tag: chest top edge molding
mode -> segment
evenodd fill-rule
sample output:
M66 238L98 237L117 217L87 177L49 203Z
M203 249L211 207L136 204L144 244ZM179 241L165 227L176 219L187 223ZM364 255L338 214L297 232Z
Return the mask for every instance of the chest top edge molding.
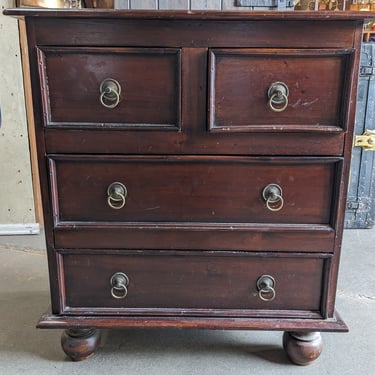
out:
M368 18L375 18L375 12L338 11L251 11L247 12L229 11L193 11L161 10L129 10L107 9L81 9L77 10L67 9L18 8L11 8L3 10L3 14L21 18L26 17L59 18L93 18L150 19L165 19L176 20L181 19L218 20L309 20L321 20L325 21L338 20L355 20L362 21Z

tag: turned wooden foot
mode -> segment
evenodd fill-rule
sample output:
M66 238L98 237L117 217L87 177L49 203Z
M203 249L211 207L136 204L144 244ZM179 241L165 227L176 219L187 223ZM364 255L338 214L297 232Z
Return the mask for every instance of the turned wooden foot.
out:
M318 358L322 351L322 340L320 332L284 332L283 339L283 346L285 351L292 362L299 365L307 365L311 363Z
M81 329L68 329L63 332L61 338L61 344L62 348L67 355L74 361L79 361L87 359L94 355L100 343L101 334L100 330L92 328L83 328Z

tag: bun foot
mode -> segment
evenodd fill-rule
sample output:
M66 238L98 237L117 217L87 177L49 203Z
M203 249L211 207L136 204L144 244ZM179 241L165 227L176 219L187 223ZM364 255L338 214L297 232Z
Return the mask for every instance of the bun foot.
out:
M61 338L61 345L63 350L71 360L76 361L81 361L89 358L93 356L99 345L101 336L100 330L92 328L84 328L82 329L68 329L63 332Z
M293 363L300 365L308 365L318 358L322 351L322 338L320 332L284 332L283 339L283 347L289 358Z

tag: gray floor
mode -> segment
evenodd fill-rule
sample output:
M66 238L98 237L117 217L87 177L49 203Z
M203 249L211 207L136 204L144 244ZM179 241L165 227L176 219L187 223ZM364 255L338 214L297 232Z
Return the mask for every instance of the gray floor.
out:
M337 304L337 308L350 328L350 334L323 333L324 347L322 355L312 366L304 367L290 365L281 348L281 332L179 330L171 329L104 331L101 346L96 356L88 361L74 363L67 360L59 345L61 330L37 330L34 325L49 304L47 265L42 236L0 237L0 375L17 374L37 375L71 374L92 374L183 375L274 374L352 374L375 375L375 230L345 230Z

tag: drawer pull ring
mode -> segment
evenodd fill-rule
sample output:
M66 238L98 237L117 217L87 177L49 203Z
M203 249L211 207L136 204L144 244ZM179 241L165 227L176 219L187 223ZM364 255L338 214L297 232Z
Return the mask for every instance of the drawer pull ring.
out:
M107 193L107 202L109 206L113 209L120 209L124 207L126 202L127 190L126 186L123 184L119 182L113 182L108 186Z
M129 279L127 275L121 272L118 272L113 275L112 276L110 280L110 285L112 286L111 290L111 294L113 298L118 299L123 299L127 296L128 292Z
M289 90L286 84L282 82L275 82L269 87L268 92L268 96L269 100L268 103L273 112L281 112L285 110L287 108L288 104L288 100Z
M279 185L275 184L268 184L263 190L263 199L265 200L267 209L274 212L279 211L283 208L284 204L284 200L282 196L282 189Z
M115 80L111 78L106 78L108 79L103 80L100 85L100 101L103 106L110 109L114 108L119 104L121 97L121 87L118 81Z
M262 275L257 281L258 296L262 301L269 302L274 300L276 296L275 286L276 284L275 280L272 276L266 275Z

